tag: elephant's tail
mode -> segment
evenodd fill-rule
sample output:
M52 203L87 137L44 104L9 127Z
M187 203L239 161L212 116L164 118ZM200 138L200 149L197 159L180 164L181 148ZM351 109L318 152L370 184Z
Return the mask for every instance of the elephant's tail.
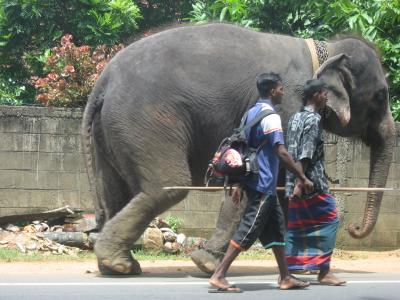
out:
M88 176L89 183L92 193L96 214L102 214L103 210L100 203L96 189L93 161L92 152L92 125L96 114L100 112L103 104L104 98L104 89L99 87L104 85L96 84L96 86L93 90L89 98L84 111L82 122L81 134L82 148L85 163Z

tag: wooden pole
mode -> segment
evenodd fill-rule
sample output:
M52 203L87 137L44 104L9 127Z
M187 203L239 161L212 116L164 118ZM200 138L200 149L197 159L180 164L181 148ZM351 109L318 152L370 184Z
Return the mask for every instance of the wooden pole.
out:
M330 187L330 191L337 192L374 192L395 191L400 191L400 189L390 188L383 188L371 187L373 188L365 187ZM224 190L224 187L216 187L194 186L172 186L170 187L165 187L162 189L167 190L186 190L207 191L219 191ZM277 187L277 191L284 191L284 187Z

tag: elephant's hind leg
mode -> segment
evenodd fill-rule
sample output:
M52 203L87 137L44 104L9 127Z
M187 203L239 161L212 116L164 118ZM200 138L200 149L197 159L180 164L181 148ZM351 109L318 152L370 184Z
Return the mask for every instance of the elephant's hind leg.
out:
M107 155L102 151L98 149L101 147L96 147L96 173L95 175L97 196L95 200L97 203L96 208L101 208L96 210L96 218L98 229L101 230L106 222L122 209L130 200L135 193L133 188L128 186L124 180L113 166L109 160L109 155Z
M131 250L133 245L154 218L182 200L187 195L187 191L163 190L163 187L175 185L191 185L191 175L187 160L187 152L185 141L176 133L180 130L163 130L162 135L158 130L152 135L153 129L146 128L140 129L144 122L139 124L133 123L129 126L118 126L119 118L104 124L107 129L108 144L114 150L112 159L113 165L132 191L135 191L124 207L107 221L95 245L95 252L99 262L100 271L104 274L141 274L140 264L132 256ZM156 129L159 120L155 118L152 122ZM112 195L110 194L107 201L112 201ZM113 191L113 186L105 190Z
M206 244L204 248L191 252L191 260L196 264L199 269L208 274L212 274L223 258L228 247L230 240L237 228L239 224L247 203L247 198L244 192L243 198L241 201L239 209L234 205L229 196L225 195L222 204L215 231Z
M131 250L134 243L144 231L152 219L181 200L186 196L187 192L177 191L167 191L159 190L158 194L147 194L142 192L137 195L118 213L106 223L100 236L95 245L95 252L98 259L99 269L102 274L107 275L137 275L141 273L141 269L139 263L132 257Z

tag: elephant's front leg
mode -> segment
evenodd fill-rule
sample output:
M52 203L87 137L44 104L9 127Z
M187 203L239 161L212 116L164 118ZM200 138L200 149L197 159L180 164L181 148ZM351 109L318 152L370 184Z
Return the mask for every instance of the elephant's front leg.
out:
M203 249L199 249L191 253L191 258L196 265L203 271L207 273L212 274L217 266L220 262L225 254L230 240L238 226L246 206L247 202L247 198L244 192L239 208L235 207L229 195L223 196L224 198L222 204L215 231L212 236L208 241Z

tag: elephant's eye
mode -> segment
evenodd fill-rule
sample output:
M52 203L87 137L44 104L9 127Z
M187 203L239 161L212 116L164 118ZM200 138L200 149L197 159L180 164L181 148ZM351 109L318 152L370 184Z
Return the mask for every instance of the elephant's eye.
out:
M387 96L387 91L386 89L382 89L378 91L377 91L375 95L375 101L380 104L382 104L386 102Z

